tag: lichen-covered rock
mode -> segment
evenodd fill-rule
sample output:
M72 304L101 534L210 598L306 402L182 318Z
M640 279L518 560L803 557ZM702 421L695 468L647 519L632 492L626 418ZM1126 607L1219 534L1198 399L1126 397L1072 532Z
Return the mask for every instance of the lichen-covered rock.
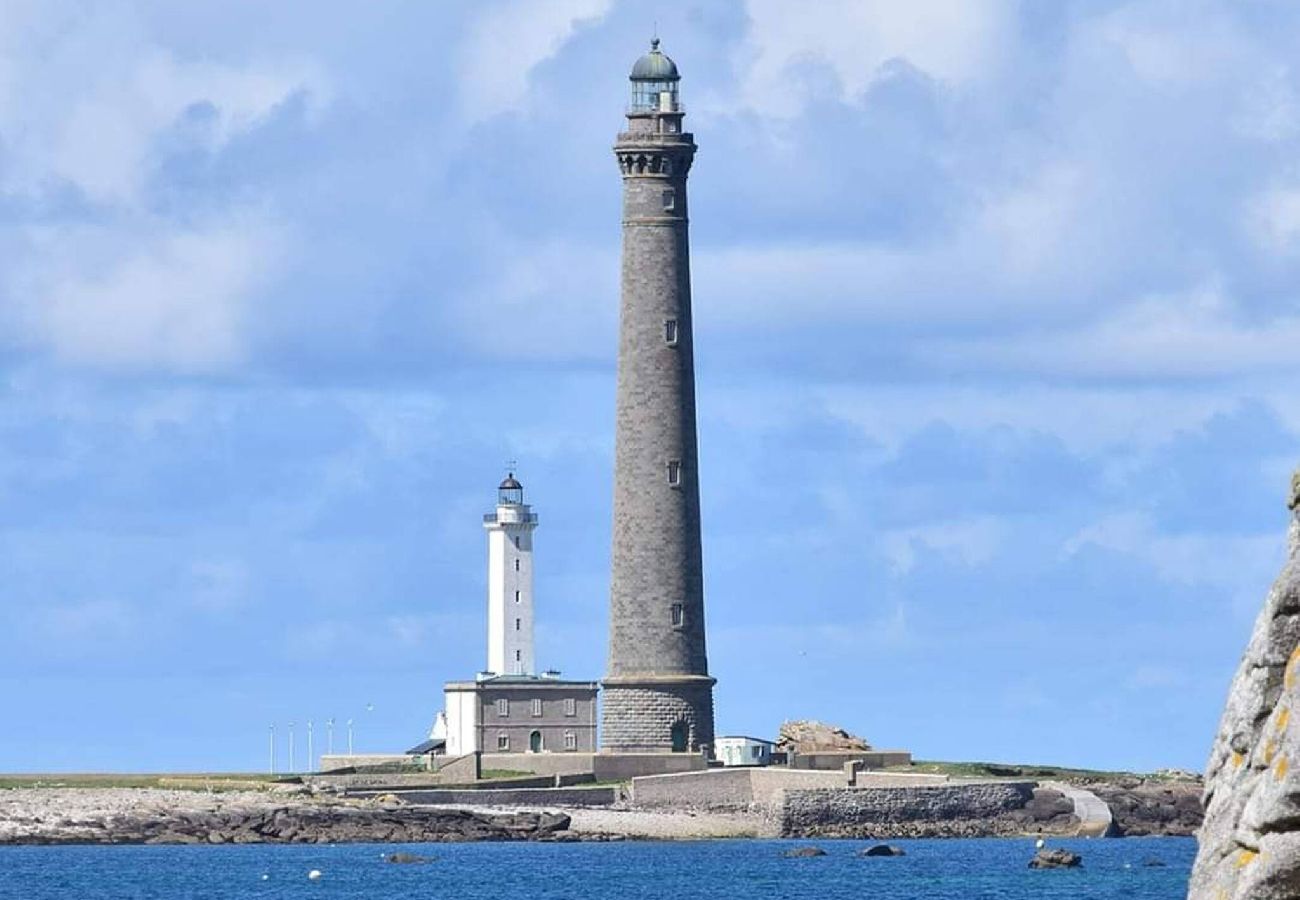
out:
M1292 478L1288 507L1292 510L1288 560L1269 593L1232 685L1206 771L1205 820L1199 835L1200 846L1191 881L1189 900L1277 900L1300 897L1300 782L1293 769L1300 760L1300 722L1293 714L1300 702L1300 516L1300 474Z
M790 720L781 724L776 743L778 749L806 754L821 751L868 751L872 749L870 744L862 738L853 735L843 729L814 720Z

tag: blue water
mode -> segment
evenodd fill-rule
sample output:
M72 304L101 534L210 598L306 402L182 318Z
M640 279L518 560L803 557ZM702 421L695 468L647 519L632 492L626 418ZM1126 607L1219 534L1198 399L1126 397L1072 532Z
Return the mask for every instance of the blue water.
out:
M1038 871L1025 868L1034 851L1031 840L999 839L890 841L908 851L906 857L859 859L852 854L869 843L854 841L768 841L636 842L601 844L264 845L218 846L0 847L0 897L28 900L200 900L365 898L369 900L523 900L633 900L700 900L780 898L903 900L1024 900L1031 898L1183 900L1195 848L1193 838L1133 838L1118 840L1058 840L1050 843L1083 854L1083 869ZM427 865L389 865L380 856L400 849L435 858ZM809 859L782 859L785 849L810 844L824 848L829 856ZM1143 867L1142 862L1154 857L1168 864L1163 868ZM312 868L323 872L319 882L305 877Z

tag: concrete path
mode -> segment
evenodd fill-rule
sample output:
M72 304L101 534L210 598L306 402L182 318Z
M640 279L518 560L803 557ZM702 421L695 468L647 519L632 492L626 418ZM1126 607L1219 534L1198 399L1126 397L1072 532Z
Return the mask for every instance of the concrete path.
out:
M1081 822L1077 834L1088 837L1104 837L1109 831L1113 822L1113 817L1109 806L1092 792L1066 784L1048 782L1043 786L1059 791L1074 804L1074 812Z

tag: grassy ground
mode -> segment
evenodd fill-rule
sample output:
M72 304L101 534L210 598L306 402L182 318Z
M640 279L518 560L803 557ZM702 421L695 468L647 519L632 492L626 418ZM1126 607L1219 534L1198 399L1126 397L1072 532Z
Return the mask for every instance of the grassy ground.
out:
M948 775L954 777L977 778L999 777L1008 778L1050 778L1071 781L1098 781L1138 777L1151 779L1161 777L1156 775L1127 772L1073 768L1045 765L985 763L981 762L952 762L915 760L911 766L894 767L890 771Z
M51 774L22 774L0 775L0 790L7 789L42 787L88 788L156 788L211 791L255 790L268 788L277 778L268 775L235 773L155 774L112 774L55 773Z

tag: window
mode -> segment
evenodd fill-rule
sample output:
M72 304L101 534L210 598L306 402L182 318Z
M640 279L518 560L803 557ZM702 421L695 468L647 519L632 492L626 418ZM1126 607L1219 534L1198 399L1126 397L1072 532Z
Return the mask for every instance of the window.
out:
M520 571L520 562L519 558L515 558L514 563L514 568L516 572Z
M521 592L516 589L514 598L516 603L521 602Z
M564 745L566 750L572 751L577 749L576 735L571 731L566 731L564 734Z
M664 190L662 194L662 205L664 211L669 212L675 210L675 190L671 188Z
M520 663L521 659L521 650L517 649L515 652L515 661Z
M517 618L515 620L515 631L517 632L521 630L521 619Z
M513 537L514 547L515 545L516 549L520 549L520 537L517 535Z
M670 346L676 346L678 343L678 320L674 318L665 320L665 341Z
M531 702L531 712L534 717L539 717L543 715L543 701L539 698L534 698Z
M673 604L671 608L671 618L673 626L680 626L684 624L684 610L682 604Z
M505 698L501 698L496 701L496 707L498 716L504 717L508 717L509 713L509 701Z
M504 751L509 750L509 736L504 733L499 733L497 737L497 751Z
M753 759L757 760L761 758L761 748L756 745L751 748L751 755Z
M667 464L667 481L670 486L677 487L681 485L682 472L681 471L681 462L678 460L669 460Z
M576 716L576 699L571 697L569 698L565 698L564 705L564 714L567 716Z

